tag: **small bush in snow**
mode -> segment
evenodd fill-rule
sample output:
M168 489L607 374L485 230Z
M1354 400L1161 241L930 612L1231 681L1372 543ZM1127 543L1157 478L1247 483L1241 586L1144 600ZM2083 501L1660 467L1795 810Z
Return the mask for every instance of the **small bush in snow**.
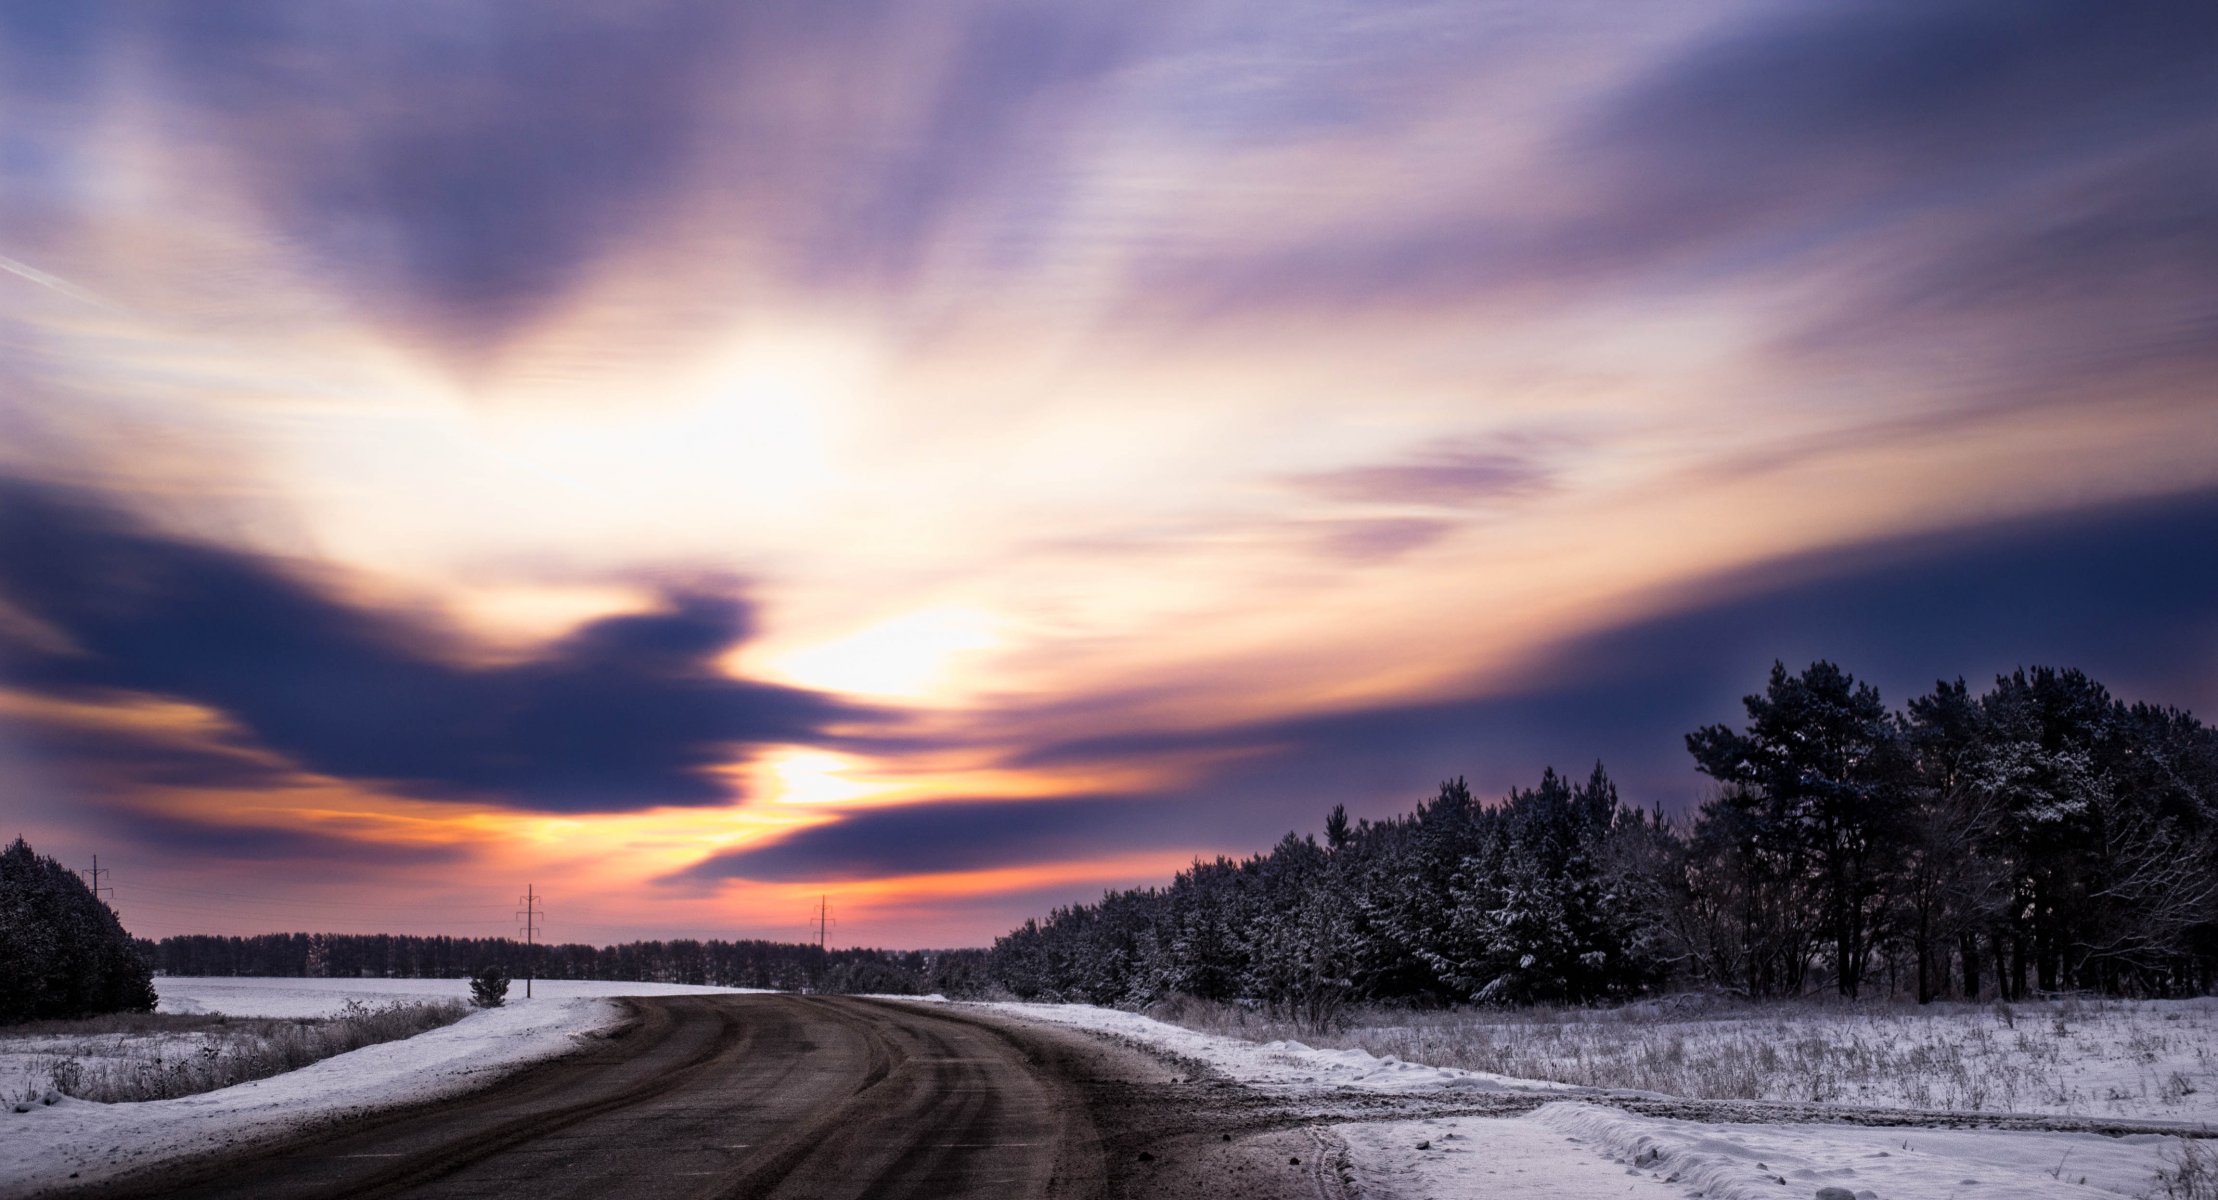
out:
M472 998L470 1003L479 1008L501 1007L504 1003L510 980L505 968L497 965L489 965L480 968L470 980Z

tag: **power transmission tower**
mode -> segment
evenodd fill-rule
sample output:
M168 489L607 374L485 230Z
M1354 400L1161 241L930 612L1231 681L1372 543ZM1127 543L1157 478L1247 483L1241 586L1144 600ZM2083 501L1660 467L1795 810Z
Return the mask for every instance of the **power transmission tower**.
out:
M111 899L114 894L113 887L105 888L100 884L101 876L113 873L100 867L96 853L92 857L92 866L88 876L92 892L96 899L100 899L104 894Z
M516 914L521 923L520 930L526 941L526 999L531 999L535 969L535 934L543 930L545 913L543 906L543 897L538 897L533 886L527 883L527 893L517 901L522 906Z
M829 927L837 921L829 915L828 896L820 894L818 910L812 916L810 923L814 926L819 954L815 969L817 973L809 985L809 991L822 991L828 972L826 957Z

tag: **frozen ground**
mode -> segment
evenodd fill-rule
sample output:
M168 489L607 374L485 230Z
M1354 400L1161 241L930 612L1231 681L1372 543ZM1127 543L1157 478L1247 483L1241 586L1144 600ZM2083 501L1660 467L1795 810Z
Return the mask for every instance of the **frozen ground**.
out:
M1465 1068L1502 1076L1709 1099L1755 1099L1973 1112L2015 1112L2218 1124L2218 997L2178 1001L2068 1000L2007 1005L1762 1006L1688 1012L1684 1003L1593 1009L1360 1014L1347 1029L1312 1040L1386 1057ZM1172 1017L1201 1029L1263 1042L1290 1036L1290 1028L1223 1006L1190 1005Z
M1562 1085L1518 1079L1453 1067L1436 1067L1375 1056L1358 1049L1318 1049L1287 1038L1261 1044L1199 1032L1137 1014L1083 1005L995 1002L981 1006L1033 1020L1078 1027L1140 1043L1200 1061L1229 1078L1260 1088L1346 1088L1376 1092L1503 1091L1562 1093L1574 1091Z
M53 1105L34 1104L26 1114L0 1110L0 1195L19 1196L72 1180L82 1183L165 1159L268 1138L294 1128L373 1108L426 1100L467 1090L493 1075L562 1053L618 1021L612 997L731 991L675 985L541 981L527 1002L517 984L503 1008L475 1012L454 1025L330 1058L294 1072L180 1099L128 1104L101 1104L63 1098ZM375 1003L413 996L447 998L468 992L462 980L336 980L164 977L155 981L165 1010L279 1017L330 1015L351 999Z
M1360 1196L1383 1198L1533 1200L1811 1198L1828 1186L1885 1200L2075 1200L2159 1195L2156 1175L2179 1153L2180 1138L2159 1136L2108 1137L2089 1133L1880 1128L1846 1124L1714 1123L1638 1115L1578 1097L1595 1093L1560 1082L1535 1083L1496 1073L1424 1066L1357 1048L1317 1049L1283 1038L1260 1042L1209 1034L1128 1013L1079 1005L994 1004L989 1007L1022 1017L1090 1029L1203 1061L1229 1077L1264 1088L1339 1088L1393 1092L1545 1089L1562 1097L1521 1118L1465 1117L1339 1125ZM1536 1029L1535 1062L1577 1062L1575 1047L1669 1046L1675 1037L1690 1058L1731 1040L1753 1046L1770 1033L1782 1037L1781 1055L1897 1055L1910 1062L1917 1045L1972 1045L1991 1071L2006 1072L2016 1040L1986 1027L1989 1020L2014 1028L1989 1010L1956 1010L1911 1030L1906 1014L1853 1016L1832 1030L1822 1017L1659 1023L1654 1016L1572 1022L1495 1022L1492 1036L1508 1039L1512 1029ZM2166 1099L2144 1106L2113 1099L2115 1109L2069 1106L2071 1095L2136 1096L2125 1085L2159 1066L2208 1072L2212 1007L2208 1002L2084 1006L2062 1020L2040 1006L2011 1013L2056 1088L2048 1112L2140 1115L2199 1123L2203 1112ZM1860 1093L1853 1102L1916 1107L1914 1093ZM1906 1042L1879 1048L1871 1042L1890 1030ZM1793 1046L1796 1039L1828 1041L1823 1049ZM1587 1034L1556 1032L1577 1023Z
M159 1011L185 1013L222 1012L235 1016L301 1017L333 1015L350 999L371 1003L412 999L469 999L470 989L467 979L288 979L253 977L189 977L167 976L155 979ZM532 985L534 1000L570 1000L635 996L722 993L753 990L668 984L597 981L536 980ZM524 1002L525 981L513 980L508 995L510 1005Z

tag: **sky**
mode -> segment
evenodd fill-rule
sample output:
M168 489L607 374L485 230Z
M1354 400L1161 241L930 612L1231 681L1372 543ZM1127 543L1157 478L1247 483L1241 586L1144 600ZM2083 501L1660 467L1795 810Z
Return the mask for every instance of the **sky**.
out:
M74 1L0 7L0 832L106 877L133 932L509 932L526 883L546 894L554 938L801 937L824 897L839 945L979 945L1028 916L1317 827L1331 805L1382 818L1462 775L1484 795L1603 760L1633 802L1683 813L1705 794L1683 734L1734 716L1772 663L1834 659L1898 704L1943 680L2039 664L2081 666L2124 697L2218 712L2218 7L2035 0L1329 3L1306 0L581 3Z

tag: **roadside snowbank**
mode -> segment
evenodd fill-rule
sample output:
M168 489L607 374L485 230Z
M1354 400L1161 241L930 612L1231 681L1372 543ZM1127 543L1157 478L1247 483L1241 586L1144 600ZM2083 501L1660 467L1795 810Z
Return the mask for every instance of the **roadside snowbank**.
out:
M2218 1124L2218 996L2178 1000L2065 999L2008 1004L1783 1002L1746 1004L1708 996L1599 1008L1356 1012L1330 1042L1412 1061L1450 1065L1512 1077L1714 1100L1759 1100L1970 1112L2049 1114ZM1259 1040L1290 1035L1283 1024L1257 1018L1253 1031L1196 1023L1203 1030Z
M1126 1012L1076 1005L997 1003L979 1006L1023 1018L1107 1034L1201 1062L1237 1081L1262 1088L1338 1088L1365 1092L1540 1091L1562 1097L1521 1118L1459 1117L1338 1125L1333 1130L1347 1144L1356 1180L1366 1198L1526 1200L1680 1200L1807 1200L1828 1186L1888 1200L2086 1200L2149 1196L2180 1139L2153 1135L2117 1138L2081 1133L1885 1128L1852 1125L1707 1123L1640 1116L1577 1096L1600 1096L1588 1089L1376 1057L1362 1050L1319 1050L1289 1040L1257 1043L1190 1030Z
M1512 1118L1464 1118L1340 1125L1334 1129L1348 1149L1358 1195L1370 1199L1450 1200L1481 1196L1489 1200L1685 1200L1683 1188L1570 1145L1564 1134L1529 1117ZM1804 1194L1775 1190L1765 1200L1804 1200Z
M1435 1067L1372 1055L1360 1049L1316 1049L1291 1039L1258 1044L1198 1032L1132 1013L1083 1005L994 1002L976 1006L1037 1021L1073 1027L1140 1042L1185 1058L1199 1060L1229 1078L1256 1087L1332 1087L1375 1092L1504 1091L1589 1095L1589 1090L1561 1084L1524 1080L1464 1069Z
M452 1026L342 1054L290 1073L176 1100L106 1105L63 1097L52 1105L34 1104L28 1113L0 1112L0 1195L27 1196L64 1184L84 1184L167 1160L271 1138L344 1116L468 1091L509 1071L568 1052L622 1019L613 997L730 991L672 985L567 983L535 986L535 998L473 1013ZM165 1005L195 1005L170 1011L219 1011L241 1016L313 1016L335 1012L350 999L378 1002L414 996L448 996L464 983L454 980L163 979L157 982Z
M1951 1197L1955 1200L2071 1200L2148 1194L2165 1154L2179 1139L2152 1135L2112 1138L2097 1134L1892 1128L1807 1124L1705 1125L1637 1115L1593 1103L1558 1102L1537 1110L1530 1119L1653 1178L1674 1181L1690 1192L1720 1200L1776 1200L1781 1196L1809 1195L1827 1185L1884 1198Z

